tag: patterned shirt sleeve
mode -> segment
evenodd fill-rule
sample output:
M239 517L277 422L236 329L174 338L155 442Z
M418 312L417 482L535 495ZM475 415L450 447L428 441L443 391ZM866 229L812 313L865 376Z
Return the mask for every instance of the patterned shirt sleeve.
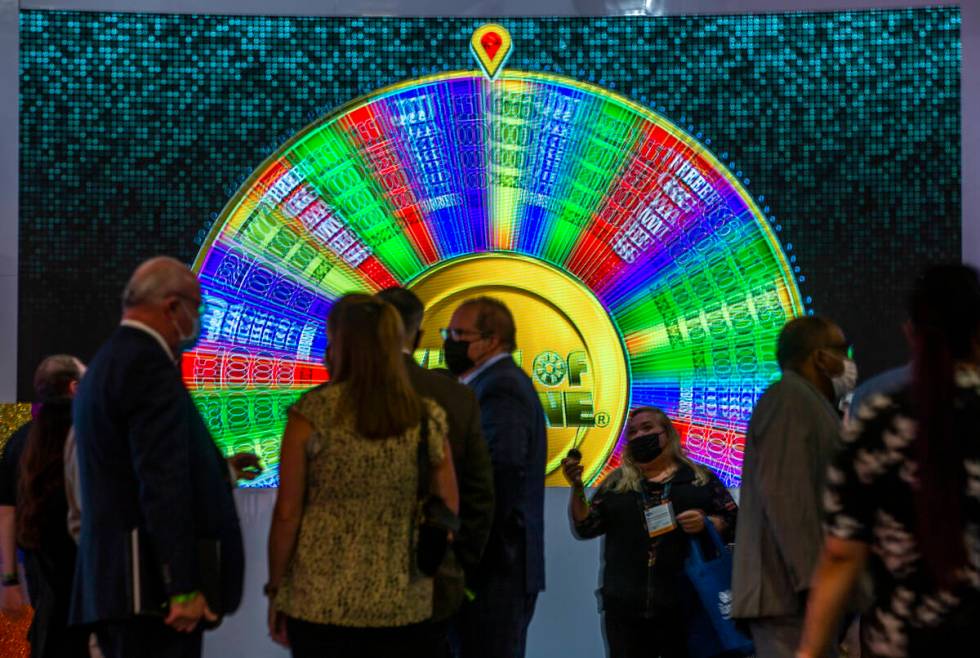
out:
M295 414L313 424L313 419L317 417L317 411L323 405L323 400L326 396L326 389L322 386L318 386L302 394L295 403L290 406L288 410L289 414Z
M444 454L444 442L448 436L448 424L445 412L439 404L430 399L423 399L427 409L427 421L429 425L428 452L430 461L433 465L437 465L443 460Z
M882 397L882 401L871 401L872 406L863 405L858 416L846 425L843 436L844 447L828 468L824 498L825 528L828 535L841 539L871 543L875 512L873 487L877 479L892 462L893 456L883 440L885 434L896 437L909 431L900 418L893 414Z
M709 480L707 484L711 491L711 508L706 511L707 515L720 518L724 524L724 529L721 534L723 540L729 542L734 541L735 531L737 520L737 506L729 491L715 475L709 471Z
M583 521L574 523L575 535L582 539L590 539L601 535L606 532L606 528L604 512L604 502L609 493L609 487L613 477L611 477L601 484L594 494L590 502L588 515Z

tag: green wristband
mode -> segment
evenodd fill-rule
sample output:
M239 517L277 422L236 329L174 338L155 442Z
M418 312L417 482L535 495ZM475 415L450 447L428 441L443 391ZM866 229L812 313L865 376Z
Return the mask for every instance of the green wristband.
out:
M198 591L194 591L189 593L179 594L171 596L170 599L171 604L185 604L189 602L199 595L201 593Z

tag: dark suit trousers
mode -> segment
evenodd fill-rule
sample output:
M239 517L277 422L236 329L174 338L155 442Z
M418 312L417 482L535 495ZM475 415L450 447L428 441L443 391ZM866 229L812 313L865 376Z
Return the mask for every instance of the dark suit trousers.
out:
M459 647L458 658L524 658L528 627L533 615L538 593L525 593L525 579L522 572L518 579L511 575L503 577L493 575L479 592L475 600L463 602L457 619L456 630Z
M163 623L162 618L154 617L137 617L123 622L104 623L98 629L97 633L101 650L106 658L201 658L203 630L199 629L191 633L179 633Z

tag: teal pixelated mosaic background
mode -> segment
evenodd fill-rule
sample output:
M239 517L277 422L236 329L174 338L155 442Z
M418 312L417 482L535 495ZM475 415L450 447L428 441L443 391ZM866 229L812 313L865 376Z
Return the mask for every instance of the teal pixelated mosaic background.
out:
M19 394L27 400L31 370L43 354L65 351L89 358L118 319L118 296L129 270L145 256L167 252L190 262L212 220L240 183L277 146L320 114L378 88L433 72L476 68L468 52L469 35L482 21L466 19L355 19L188 16L27 11L21 13L21 158ZM516 43L508 68L551 72L598 84L660 111L709 144L760 195L801 268L801 288L816 310L836 318L855 342L858 359L866 375L902 360L902 293L912 273L926 262L960 258L959 10L938 9L755 16L504 20Z

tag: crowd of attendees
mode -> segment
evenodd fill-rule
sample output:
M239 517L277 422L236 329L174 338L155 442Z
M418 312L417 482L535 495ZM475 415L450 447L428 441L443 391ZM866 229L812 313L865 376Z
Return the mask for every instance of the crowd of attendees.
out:
M544 574L544 479L547 459L546 418L533 383L512 357L518 330L510 310L497 298L477 297L460 304L442 333L446 370L424 370L412 357L422 338L423 304L403 287L339 298L326 319L328 383L306 391L290 409L282 439L278 491L268 542L268 578L261 592L243 592L245 553L232 490L238 480L255 478L263 467L254 454L221 455L180 376L179 355L197 342L206 310L198 281L184 264L159 256L140 265L122 292L122 320L87 366L70 355L49 356L36 368L34 419L9 438L0 459L0 558L3 611L34 608L28 639L34 656L201 656L203 634L236 610L244 596L268 596L268 634L296 656L522 657ZM862 656L960 656L980 618L980 282L974 268L934 266L915 279L907 307L911 362L856 389L857 368L844 330L827 317L807 316L787 321L774 348L782 375L759 398L748 424L739 505L711 470L689 458L673 421L664 410L643 406L630 410L621 464L592 491L585 486L581 454L572 449L560 464L569 484L570 531L581 540L603 537L599 601L608 655L614 658L691 656L697 598L684 568L693 551L719 537L732 556L724 620L749 636L759 658L837 656L846 629L859 626Z

